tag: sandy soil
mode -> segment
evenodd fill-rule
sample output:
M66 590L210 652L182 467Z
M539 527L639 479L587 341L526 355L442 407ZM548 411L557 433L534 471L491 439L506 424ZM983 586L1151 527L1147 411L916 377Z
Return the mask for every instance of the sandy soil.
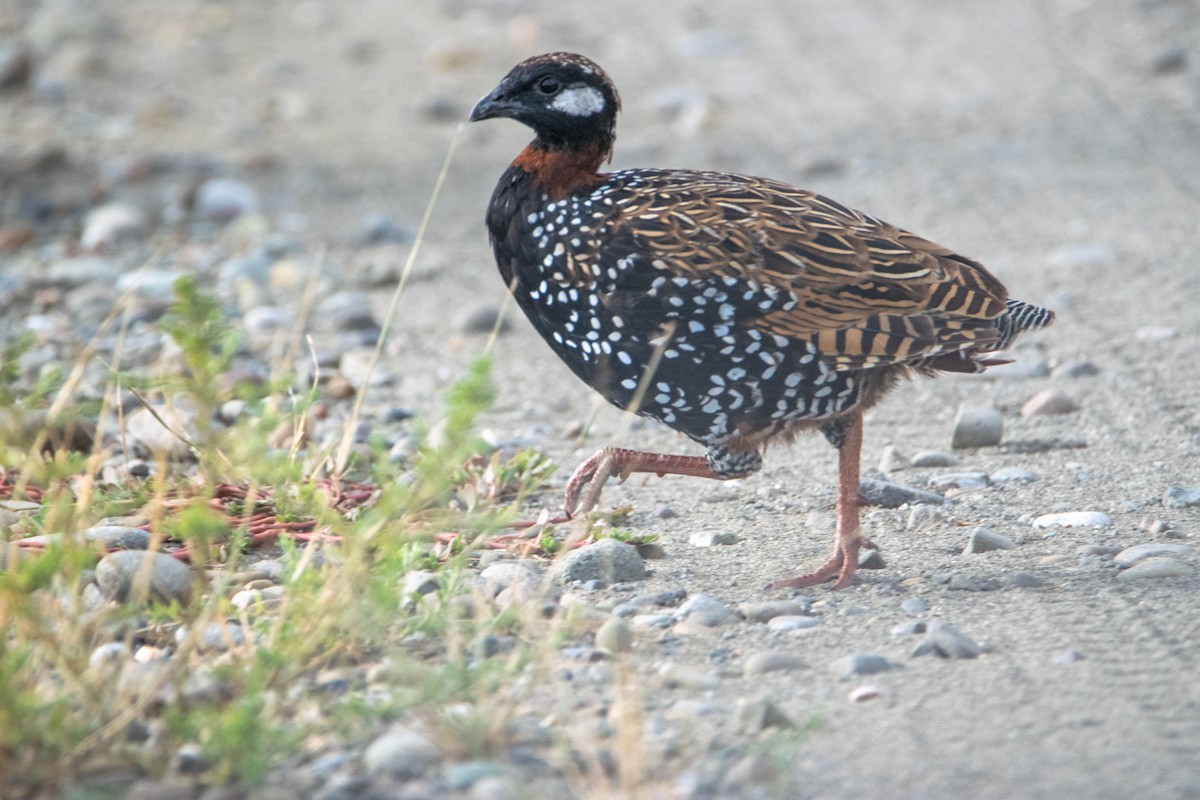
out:
M38 93L4 99L0 141L14 159L57 143L102 185L105 166L152 154L204 156L261 191L268 216L306 241L329 243L331 260L343 257L364 214L383 211L415 230L459 120L513 63L535 52L569 48L591 55L613 75L625 101L614 166L676 166L760 173L820 191L984 261L1022 298L1056 308L1060 321L1020 352L1051 367L1047 377L948 378L903 386L868 417L864 462L868 474L889 443L906 453L949 449L952 420L960 403L992 404L1006 413L1006 442L1084 442L1085 448L967 450L954 471L1019 466L1037 473L1037 481L962 492L931 527L908 530L905 510L871 510L866 525L888 561L845 592L808 591L823 625L805 636L779 639L746 624L727 641L720 630L638 649L648 705L768 697L794 719L823 721L780 757L787 770L777 795L828 798L1200 798L1200 576L1120 582L1110 561L1080 557L1079 546L1196 542L1200 509L1164 506L1166 489L1200 485L1200 332L1195 256L1200 217L1200 6L1190 0L1129 3L1045 0L1000 3L636 2L479 2L237 3L7 2L2 24L39 51ZM680 479L637 481L607 491L606 504L633 504L635 528L660 533L667 554L642 592L677 587L735 602L777 599L766 581L811 566L826 556L836 463L833 450L818 436L770 453L764 473L731 487ZM481 221L493 182L529 135L516 124L496 122L463 130L395 336L396 403L426 411L486 337L447 331L447 312L499 304L502 294ZM500 438L533 437L568 467L601 443L693 451L689 442L596 404L520 318L515 320L494 351L501 398L485 422ZM812 669L724 680L719 693L657 690L654 674L665 660L712 668L719 648L732 648L734 659L769 648L797 651ZM987 649L972 662L910 657L917 638L890 632L913 619L944 618ZM1029 520L1053 511L1104 511L1113 525L1044 535ZM880 653L900 668L846 682L825 665L850 653ZM1076 413L1022 418L1020 405L1046 387L1059 389L1080 402ZM975 524L1017 540L1015 550L963 557L959 551ZM998 580L996 592L956 591L932 579L939 574ZM691 532L735 530L739 544L702 549L688 545ZM595 411L596 421L582 446L560 433ZM878 685L883 698L851 704L846 695L861 682ZM913 469L891 477L916 486L943 470ZM1035 575L1041 586L1015 589L1003 581L1017 571ZM157 183L113 190L145 204ZM906 597L923 597L931 609L914 617L899 606ZM1073 378L1062 366L1091 361L1098 374ZM713 724L713 737L731 736L727 720ZM678 514L663 520L652 512L665 504ZM1194 549L1178 559L1200 566Z

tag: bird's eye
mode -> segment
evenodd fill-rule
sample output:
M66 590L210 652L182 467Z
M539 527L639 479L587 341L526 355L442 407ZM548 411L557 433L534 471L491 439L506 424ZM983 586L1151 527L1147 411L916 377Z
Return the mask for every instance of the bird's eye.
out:
M536 90L540 93L546 95L551 95L555 93L560 89L561 85L557 78L551 76L547 76L540 79L535 85Z

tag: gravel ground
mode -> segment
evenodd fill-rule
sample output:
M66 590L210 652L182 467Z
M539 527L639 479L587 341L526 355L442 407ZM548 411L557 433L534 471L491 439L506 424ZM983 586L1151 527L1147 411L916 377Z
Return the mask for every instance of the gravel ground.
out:
M1195 251L1200 202L1200 5L1184 0L1137 3L1021 0L1009 3L606 3L603 13L577 2L295 3L7 2L0 6L0 274L3 333L31 327L42 337L25 365L72 360L132 274L154 255L137 295L146 309L159 308L175 273L198 272L266 343L294 314L301 277L321 252L329 283L310 328L351 384L365 307L380 320L459 120L513 63L535 52L571 48L597 59L615 79L625 101L614 166L675 166L759 173L815 189L984 261L1023 299L1057 309L1056 326L1023 342L1016 364L982 376L904 385L867 416L864 474L945 494L944 505L869 509L864 522L887 562L841 593L811 589L772 624L719 610L789 599L765 583L823 561L831 540L836 454L817 436L771 451L762 474L730 485L656 478L608 488L605 506L633 505L633 528L659 534L665 553L646 580L575 593L626 620L604 634L620 650L632 631L631 677L645 706L646 796L868 798L1200 798L1200 616L1196 612L1200 419ZM481 221L493 182L529 136L523 127L492 123L463 130L388 348L387 380L371 389L373 407L427 411L483 346L503 296ZM500 399L483 421L495 440L534 444L568 467L603 443L694 452L671 432L600 406L517 317L494 349ZM1000 447L952 450L956 416L963 405L999 410L1005 429ZM612 669L550 690L551 702L601 707L611 701ZM733 747L783 718L812 728L755 757ZM1042 527L1044 514L1100 512L1087 527ZM972 650L975 659L918 654L931 649ZM995 541L1001 549L964 554L968 541ZM153 360L157 336L130 337ZM402 732L371 747L406 746ZM595 415L584 442L571 434ZM563 709L562 725L585 725Z

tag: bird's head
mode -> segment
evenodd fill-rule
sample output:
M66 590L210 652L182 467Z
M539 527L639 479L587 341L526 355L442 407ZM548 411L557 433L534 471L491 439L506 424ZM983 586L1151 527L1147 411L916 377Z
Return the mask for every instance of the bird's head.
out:
M572 149L599 145L604 153L610 152L615 138L615 120L620 107L619 97L610 79L594 62L577 54L558 52L533 57L515 66L493 91L479 101L471 112L470 121L504 117L519 121L532 128L538 137L534 142L549 150Z

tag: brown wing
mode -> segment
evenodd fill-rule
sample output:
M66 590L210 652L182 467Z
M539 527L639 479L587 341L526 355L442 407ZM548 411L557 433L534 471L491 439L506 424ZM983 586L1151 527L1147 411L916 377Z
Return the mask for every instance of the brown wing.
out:
M653 267L661 273L702 282L735 278L745 300L760 313L738 313L738 323L768 333L811 342L836 366L849 369L919 361L957 350L984 351L999 338L995 322L1006 310L1007 291L982 265L896 227L843 206L828 198L774 181L726 174L638 171L639 191L621 193L622 230L610 232L601 260L619 259L622 253L655 253Z

